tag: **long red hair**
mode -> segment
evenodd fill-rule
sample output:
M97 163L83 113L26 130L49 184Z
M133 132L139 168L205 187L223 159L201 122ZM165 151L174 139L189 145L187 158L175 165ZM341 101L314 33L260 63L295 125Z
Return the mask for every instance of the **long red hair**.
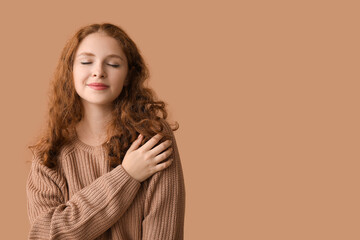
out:
M107 139L106 150L108 154L111 167L119 165L133 141L135 141L140 132L144 137L143 143L159 132L165 137L161 140L171 139L171 134L169 130L175 131L180 127L176 121L176 127L172 130L166 120L167 116L166 103L156 99L156 95L153 90L145 86L145 80L149 78L149 71L136 45L125 32L124 30L117 26L109 23L103 23L101 24L93 24L85 26L78 30L73 37L70 38L63 49L50 85L47 126L39 137L35 145L27 146L35 155L34 148L39 155L44 165L50 168L55 168L57 165L57 161L61 148L72 140L76 133L75 128L76 124L82 119L84 110L79 97L75 90L72 71L74 58L75 53L81 41L90 34L98 32L105 33L117 40L126 56L128 63L128 70L129 84L123 87L122 92L113 102L112 119L107 126Z

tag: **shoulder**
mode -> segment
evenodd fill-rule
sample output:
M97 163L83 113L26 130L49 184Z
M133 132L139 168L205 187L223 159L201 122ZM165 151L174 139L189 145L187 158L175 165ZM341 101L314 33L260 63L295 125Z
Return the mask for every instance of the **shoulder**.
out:
M73 140L72 140L68 143L64 144L61 148L59 152L59 159L67 158L66 157L67 155L75 151L76 150L75 145Z
M162 122L163 127L163 131L166 135L173 136L173 131L169 123L164 119L160 119L161 124Z
M33 153L31 165L27 181L30 182L40 184L48 183L53 182L59 184L57 185L62 185L63 181L60 168L50 168L43 163L43 159L37 151L33 151Z
M32 150L32 158L30 170L32 174L39 174L56 179L57 179L59 175L61 175L62 170L61 169L63 159L65 159L68 154L74 151L74 147L73 144L68 143L68 144L63 145L60 149L57 156L57 167L53 168L49 167L48 166L44 164L44 156L40 153L41 152L37 149Z

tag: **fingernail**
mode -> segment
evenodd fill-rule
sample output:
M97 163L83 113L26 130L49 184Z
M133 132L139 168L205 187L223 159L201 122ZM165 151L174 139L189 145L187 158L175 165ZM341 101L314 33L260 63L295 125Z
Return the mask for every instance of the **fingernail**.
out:
M140 133L138 136L138 140L141 136L141 135Z

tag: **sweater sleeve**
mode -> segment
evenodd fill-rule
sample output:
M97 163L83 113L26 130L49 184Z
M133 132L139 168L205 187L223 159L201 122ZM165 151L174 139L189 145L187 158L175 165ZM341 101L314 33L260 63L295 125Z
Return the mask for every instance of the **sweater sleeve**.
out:
M36 157L31 166L26 185L27 201L27 209L31 227L29 235L29 239L93 239L105 232L118 220L129 207L136 195L141 185L142 184L130 176L120 164L111 171L98 178L89 185L85 187L72 196L71 199L65 202L63 194L67 192L66 187L66 182L62 176L56 171L48 168L42 164Z
M173 156L174 160L172 164L168 167L155 173L149 180L149 182L146 194L144 212L144 218L142 224L143 231L142 232L142 240L151 240L155 239L160 240L182 240L184 233L185 201L185 185L180 157L175 138L171 129L167 127L171 133L172 137Z

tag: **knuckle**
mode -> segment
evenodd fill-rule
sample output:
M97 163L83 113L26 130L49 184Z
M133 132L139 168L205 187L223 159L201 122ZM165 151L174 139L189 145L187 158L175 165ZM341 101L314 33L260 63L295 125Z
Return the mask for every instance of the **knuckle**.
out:
M139 153L139 154L144 155L145 154L144 149L140 148L138 149Z
M149 160L150 158L150 156L149 152L143 152L143 155L145 160Z
M147 171L151 171L150 170L152 166L151 162L150 161L146 161L145 164L145 169L146 167Z

